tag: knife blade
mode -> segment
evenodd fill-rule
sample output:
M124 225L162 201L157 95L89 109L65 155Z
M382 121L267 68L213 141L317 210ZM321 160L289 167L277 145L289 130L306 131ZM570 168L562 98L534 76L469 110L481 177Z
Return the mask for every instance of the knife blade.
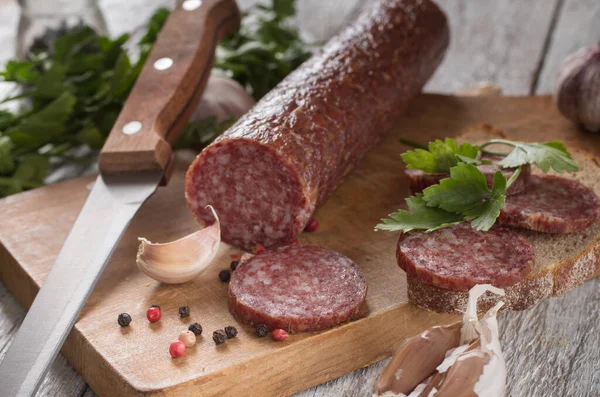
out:
M173 158L170 143L175 140L200 99L210 73L218 40L239 28L240 14L234 0L187 0L179 2L165 24L100 154L99 163L100 174L57 258L0 365L0 393L3 397L16 396L31 396L35 393L71 329L124 231L140 207L155 191L160 183L166 184L173 166Z

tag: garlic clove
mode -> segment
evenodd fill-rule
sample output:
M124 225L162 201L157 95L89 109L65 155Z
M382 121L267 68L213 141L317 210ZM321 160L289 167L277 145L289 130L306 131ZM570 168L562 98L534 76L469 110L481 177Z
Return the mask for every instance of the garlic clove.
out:
M590 132L600 132L600 42L590 48L583 48L568 56L561 65L554 94L555 101L560 112L569 119L581 125Z
M217 215L212 206L208 206L215 217L215 222L211 225L178 240L168 243L152 243L144 238L139 238L140 244L136 259L137 266L148 276L158 281L169 284L180 284L194 279L208 267L216 255L220 244L220 223Z
M374 388L374 393L381 394L389 391L395 394L402 393L408 395L413 389L436 371L436 367L443 361L447 351L457 347L460 339L460 322L445 326L436 326L428 329L418 335L406 340L394 355L392 359L384 369Z
M217 123L219 123L231 118L237 119L247 112L254 104L254 100L243 87L236 81L230 78L213 73L209 78L205 89L198 105L189 119L193 121L199 121L214 117Z
M450 367L442 383L435 394L436 397L479 397L475 390L475 385L478 383L485 366L489 364L490 358L488 354L480 350L467 350L459 355L456 359L455 363ZM493 395L485 393L481 395Z

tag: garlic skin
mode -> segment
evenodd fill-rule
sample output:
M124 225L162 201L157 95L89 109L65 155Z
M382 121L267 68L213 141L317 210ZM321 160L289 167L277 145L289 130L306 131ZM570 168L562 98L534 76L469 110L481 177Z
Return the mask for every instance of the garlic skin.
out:
M476 285L469 292L469 298L462 322L443 327L433 327L407 340L394 355L383 371L374 388L374 396L428 397L434 395L438 397L503 397L506 381L506 367L499 341L499 332L496 318L498 310L504 305L502 301L490 309L482 319L477 318L477 299L487 291L504 296L504 291L490 285ZM445 335L439 332L444 328L449 332L453 326L454 331Z
M215 116L217 124L231 118L237 119L247 112L254 104L254 100L238 82L227 77L215 74L211 74L209 78L205 89L198 105L189 120L196 121L203 120Z
M590 48L583 48L568 56L561 66L554 95L554 99L560 112L569 119L581 125L588 131L595 132L600 132L600 42Z
M137 265L146 275L158 281L168 284L178 284L193 280L209 266L215 257L220 245L220 223L216 213L212 206L208 206L215 217L215 222L207 227L173 242L160 244L151 242L144 238L140 237L140 244L136 258Z

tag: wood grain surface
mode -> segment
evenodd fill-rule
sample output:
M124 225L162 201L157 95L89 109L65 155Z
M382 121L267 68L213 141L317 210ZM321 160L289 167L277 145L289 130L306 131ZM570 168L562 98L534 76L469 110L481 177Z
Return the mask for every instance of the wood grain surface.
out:
M506 87L510 86L517 93L551 93L558 64L570 50L600 40L598 0L560 0L521 2L502 0L438 0L449 15L454 43L457 37L465 37L461 46L453 45L446 61L427 87L428 91L451 92L453 86L457 90L487 81ZM509 372L507 396L600 396L599 364L600 360L600 304L600 280L594 280L559 298L552 299L524 312L503 315L500 319L503 345L507 355ZM299 0L299 24L309 31L309 36L323 40L336 31L344 20L356 14L360 0ZM138 27L146 21L156 7L173 4L167 0L133 0L125 2L116 0L100 0L111 35L142 30ZM337 379L297 394L302 397L349 396L368 396L372 384L387 359ZM39 392L38 396L82 396L91 397L95 395L61 355L55 362ZM25 312L0 281L0 360L23 318ZM18 16L16 0L0 0L0 63L12 56ZM480 35L497 38L496 46L472 46L467 31L476 39ZM54 174L51 181L82 173L81 167L69 167ZM528 3L547 4L553 11L530 17L528 13L533 7ZM523 30L534 31L535 45L531 44L532 37L521 35L518 40L509 41L508 32ZM507 67L522 67L526 74L517 81ZM0 84L0 94L12 89L9 84ZM487 11L490 16L487 23L481 23L481 15ZM243 9L255 0L239 0ZM484 67L472 59L488 59ZM461 13L466 16L458 22L454 15ZM525 62L508 64L516 58ZM496 55L497 48L501 49L503 56ZM509 6L508 12L497 12ZM462 64L451 59L464 59ZM477 22L478 29L470 29Z

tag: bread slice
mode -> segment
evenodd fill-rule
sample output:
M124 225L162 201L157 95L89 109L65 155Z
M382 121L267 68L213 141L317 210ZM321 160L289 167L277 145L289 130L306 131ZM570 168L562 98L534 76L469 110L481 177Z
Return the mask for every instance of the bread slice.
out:
M533 270L525 279L505 289L506 296L502 297L488 293L480 300L479 310L483 311L493 306L499 299L505 302L504 310L523 310L548 297L560 295L580 285L587 280L600 274L600 220L587 229L579 232L564 234L550 234L516 229L530 240L535 250L535 261ZM422 309L453 313L464 311L468 298L468 291L457 291L442 289L422 282L407 275L409 301ZM581 169L578 173L564 174L557 174L563 177L579 181L589 187L600 197L600 160L586 152L569 149ZM494 129L488 125L481 125L470 129L456 139L462 142L477 143L504 136L502 132ZM531 173L542 173L535 166Z

